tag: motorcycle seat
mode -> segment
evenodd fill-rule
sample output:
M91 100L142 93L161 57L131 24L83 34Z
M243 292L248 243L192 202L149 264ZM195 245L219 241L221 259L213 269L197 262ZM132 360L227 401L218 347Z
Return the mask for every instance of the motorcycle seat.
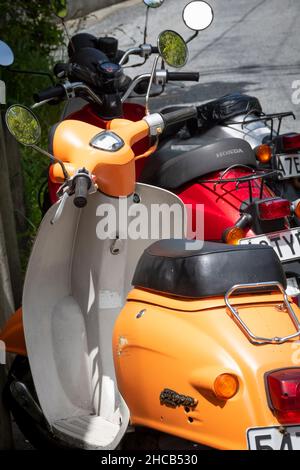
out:
M199 127L203 128L211 127L217 124L223 123L239 115L247 114L251 112L258 115L262 114L262 108L259 100L255 97L238 93L229 94L204 104L197 106L198 116L198 123Z
M274 250L270 246L250 245L234 246L211 242L205 242L200 250L197 241L179 240L161 240L153 244L145 250L138 263L133 280L133 286L153 292L193 299L224 295L230 288L238 284L277 281L286 289L286 278L281 263Z
M250 145L245 140L234 138L228 138L217 141L208 145L201 145L201 139L195 137L182 142L179 138L171 139L165 142L154 155L148 158L139 179L140 182L171 190L175 190L187 183L214 172L224 170L229 167L236 164L244 165L256 168L257 164L255 155Z

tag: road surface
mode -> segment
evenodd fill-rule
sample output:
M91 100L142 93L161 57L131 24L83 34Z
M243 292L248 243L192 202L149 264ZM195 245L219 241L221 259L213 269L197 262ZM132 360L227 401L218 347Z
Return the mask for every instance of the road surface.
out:
M238 91L258 96L265 112L293 111L300 120L300 93L292 88L293 84L300 89L300 43L298 27L298 20L300 13L300 0L234 0L210 0L214 13L214 21L210 27L204 31L189 45L190 55L186 70L199 71L201 75L200 82L195 85L185 84L184 89L178 86L169 86L167 95L152 101L152 108L156 109L167 104L204 102L231 92ZM145 9L142 0L131 0L108 9L91 14L85 22L81 22L79 30L87 31L97 36L105 34L113 35L119 38L120 48L126 49L142 42L145 17ZM188 0L166 0L161 7L150 11L149 22L149 41L155 45L159 33L165 29L174 29L187 38L191 34L182 21L182 9ZM289 119L284 126L284 130L300 130L299 122ZM151 70L150 62L144 67L130 70L131 75ZM292 94L296 92L299 104L292 102Z

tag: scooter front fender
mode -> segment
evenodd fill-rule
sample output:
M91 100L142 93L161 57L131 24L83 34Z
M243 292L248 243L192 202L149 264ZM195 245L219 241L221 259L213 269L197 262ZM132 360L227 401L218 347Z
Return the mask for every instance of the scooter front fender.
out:
M22 308L19 308L9 319L0 333L0 341L4 341L6 352L13 353L18 355L27 356L27 352L25 340L23 323L22 312Z

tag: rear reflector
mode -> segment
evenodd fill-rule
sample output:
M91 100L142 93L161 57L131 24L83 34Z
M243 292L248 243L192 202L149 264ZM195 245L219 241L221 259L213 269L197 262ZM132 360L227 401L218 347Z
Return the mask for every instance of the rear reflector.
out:
M289 150L300 150L300 134L296 134L298 135L290 136L283 136L282 139L282 143L284 150L288 151Z
M291 215L291 205L289 201L284 199L278 198L267 200L259 203L258 208L259 216L261 220L272 220L284 218Z
M270 407L281 424L300 424L300 368L293 368L291 369L284 369L270 373L267 377L267 383L270 400Z

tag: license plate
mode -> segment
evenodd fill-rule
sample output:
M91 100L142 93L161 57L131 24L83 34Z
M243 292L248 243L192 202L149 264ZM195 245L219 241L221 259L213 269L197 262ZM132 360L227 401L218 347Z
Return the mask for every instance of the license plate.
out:
M247 431L248 448L251 450L300 450L300 425L296 426L278 427L254 428Z
M281 155L276 157L277 161L277 168L280 172L279 178L282 179L288 179L294 177L299 177L300 175L300 154L290 154L288 155Z
M299 228L278 232L274 232L254 237L245 238L240 240L239 243L241 245L253 244L266 245L272 246L281 261L290 261L295 260L300 258L300 226Z

